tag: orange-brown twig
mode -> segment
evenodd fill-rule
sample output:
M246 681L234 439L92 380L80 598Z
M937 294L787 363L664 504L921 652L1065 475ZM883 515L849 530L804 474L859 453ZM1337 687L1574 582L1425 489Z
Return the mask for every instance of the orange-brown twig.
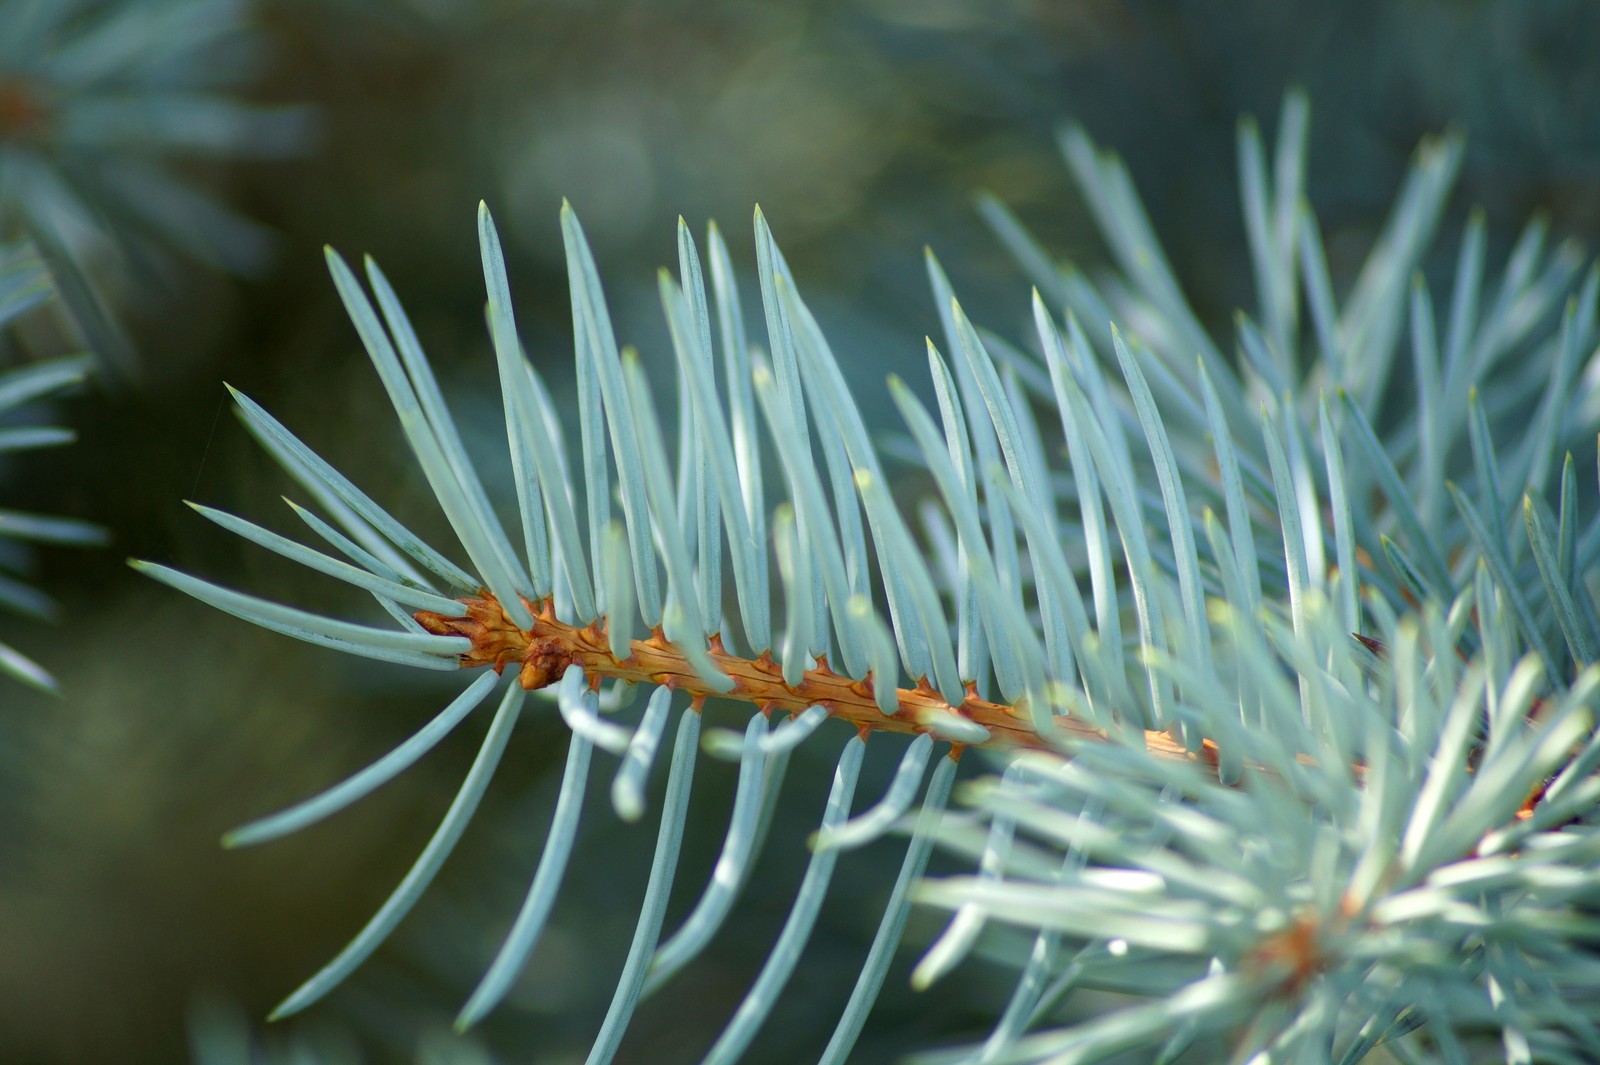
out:
M686 658L658 629L647 639L633 640L628 657L618 660L600 623L578 628L555 618L551 601L523 602L535 619L530 630L517 627L489 592L461 600L468 610L462 618L421 610L414 617L429 633L469 637L473 646L461 659L463 667L518 668L520 684L530 691L556 682L570 664L580 665L594 689L606 679L654 683L690 693L698 704L712 695L747 702L767 714L777 711L795 715L816 704L865 733L878 730L901 733L937 732L925 722L926 711L950 711L989 730L989 745L1016 748L1047 748L1048 744L1013 706L981 699L971 689L961 704L953 706L922 677L915 687L898 689L899 710L891 716L883 714L875 701L872 677L856 680L833 671L824 658L795 685L788 685L769 652L751 660L726 653L717 637L712 639L708 657L734 681L731 690L719 693L701 679ZM1215 765L1215 747L1208 743L1200 755L1192 755L1167 732L1147 731L1145 737L1150 750ZM1070 717L1055 718L1061 731L1079 739L1105 739L1104 731Z

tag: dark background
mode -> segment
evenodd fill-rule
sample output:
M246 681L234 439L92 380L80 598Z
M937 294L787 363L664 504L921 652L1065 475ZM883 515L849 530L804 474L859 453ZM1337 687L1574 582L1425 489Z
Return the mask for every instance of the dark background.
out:
M594 244L621 338L664 356L653 270L675 260L674 222L718 219L754 292L749 216L759 201L869 411L885 408L887 372L922 380L922 335L937 328L919 253L932 244L976 319L1018 335L1028 288L969 206L976 189L995 191L1061 256L1094 265L1102 249L1053 144L1058 124L1071 119L1123 155L1200 314L1220 327L1251 292L1235 182L1234 123L1253 113L1271 133L1285 88L1303 86L1313 103L1308 184L1337 276L1346 281L1375 235L1419 137L1451 127L1468 135L1466 161L1435 261L1447 264L1468 206L1486 208L1494 264L1533 212L1592 244L1600 222L1600 10L1586 3L1209 3L886 0L793 3L276 0L256 8L272 61L251 99L317 107L320 132L297 160L233 166L208 176L226 200L280 235L272 266L247 279L187 267L124 284L118 310L140 350L142 381L102 386L62 406L81 443L13 468L6 505L91 518L115 531L110 551L42 554L39 580L65 601L63 624L44 629L0 619L0 634L58 673L62 699L0 689L0 1062L180 1062L193 1002L255 1019L341 948L402 875L442 814L482 732L472 723L398 782L326 824L257 851L222 852L220 832L333 782L410 733L448 697L449 684L296 644L223 616L132 574L124 556L162 560L277 599L362 615L360 602L208 525L179 502L193 498L293 532L277 494L294 491L231 417L223 380L254 396L373 494L447 543L413 476L391 414L324 273L320 245L375 255L397 288L468 430L490 446L499 428L472 211L485 198L501 224L525 343L557 385L572 354L557 211L570 196ZM434 888L372 963L304 1018L275 1029L369 1062L414 1061L419 1034L446 1025L503 936L538 854L565 732L545 704L533 704L476 823ZM655 826L618 826L597 785L564 896L525 981L478 1037L506 1061L579 1061L605 1007L632 925ZM734 926L676 986L642 1009L623 1052L631 1062L696 1060L731 1013L784 915L823 796L815 786L844 732L796 762L772 848ZM885 843L843 863L815 943L751 1061L814 1061L847 993L899 856ZM902 960L855 1060L875 1061L981 1031L1006 989L976 962L922 997L907 992ZM734 774L703 760L680 884L699 886L719 845ZM433 1060L460 1058L468 1046L430 1035ZM867 802L893 760L877 757L857 800Z

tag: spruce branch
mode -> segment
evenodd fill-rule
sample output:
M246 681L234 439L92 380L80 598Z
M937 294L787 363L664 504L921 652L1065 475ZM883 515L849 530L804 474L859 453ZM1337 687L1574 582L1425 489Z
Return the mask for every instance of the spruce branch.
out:
M1333 299L1315 223L1301 200L1306 104L1293 94L1286 101L1273 179L1254 123L1240 127L1244 204L1265 328L1240 315L1236 374L1198 324L1158 248L1122 165L1072 131L1063 146L1123 273L1095 281L1051 261L994 200L981 208L1039 285L1097 327L1111 315L1139 325L1137 347L1110 330L1078 350L1114 353L1127 390L1105 389L1118 421L1144 432L1162 499L1144 505L1150 520L1191 521L1174 500L1155 424L1182 442L1174 453L1216 457L1183 465L1182 481L1202 498L1210 593L1212 668L1180 642L1140 654L1185 689L1183 718L1228 751L1281 771L1241 777L1242 796L1129 745L1083 746L1068 763L1023 755L1003 777L969 788L990 842L966 828L949 841L980 860L980 875L926 884L919 897L955 911L951 926L1018 925L1033 935L989 955L1019 973L1012 999L987 1041L920 1060L1078 1063L1141 1048L1159 1059L1360 1061L1382 1043L1399 1059L1460 1062L1494 1042L1508 1060L1585 1060L1599 1049L1583 889L1594 877L1595 672L1588 667L1593 603L1574 544L1580 538L1571 451L1559 470L1567 533L1544 498L1555 455L1595 432L1591 400L1568 389L1595 356L1595 271L1569 296L1579 257L1566 247L1542 267L1543 230L1530 226L1485 306L1482 216L1474 216L1461 248L1447 328L1441 336L1418 267L1460 150L1450 141L1423 147L1416 171L1342 313ZM1051 1023L1072 988L1130 991L1144 1002L1075 1023ZM1384 403L1407 316L1419 403ZM1186 551L1174 528L1165 596L1180 603ZM1087 392L1108 377L1086 362L1072 367ZM1276 514L1278 532L1261 551L1262 514ZM1240 434L1256 401L1266 432ZM1300 293L1309 298L1310 328L1301 326ZM1051 383L1019 374L1043 398ZM1551 801L1557 779L1569 801Z
M1065 737L1044 737L1032 729L1025 708L981 699L970 688L966 698L953 706L923 678L915 687L896 690L897 711L885 714L877 702L872 671L857 680L833 670L824 655L794 686L784 681L781 668L768 652L749 660L728 653L715 633L705 653L712 665L732 682L726 689L708 682L687 655L659 630L628 644L628 654L619 657L603 622L593 622L581 628L557 619L552 600L523 604L534 620L526 630L511 621L490 594L461 599L464 616L418 611L413 617L430 635L470 639L472 647L458 655L461 668L491 667L496 673L513 666L518 684L528 692L554 686L573 665L580 669L590 690L597 692L605 681L652 685L689 695L696 706L711 697L750 704L765 715L780 713L796 718L811 708L823 708L829 717L854 726L862 735L876 731L924 735L952 743L955 747L1048 748L1069 738L1086 742L1106 739L1105 731L1080 720L1062 716L1054 724ZM1215 761L1213 743L1192 754L1167 733L1150 730L1143 734L1148 749L1170 756Z
M982 209L1035 275L1035 356L970 321L937 259L927 258L944 343L927 345L935 407L891 380L908 456L933 479L921 541L888 488L892 472L760 212L754 233L766 352L751 351L729 253L713 228L707 270L681 222L678 278L660 277L681 421L670 448L640 354L617 342L592 252L570 207L562 210L577 362L574 440L518 338L500 243L486 208L478 232L520 527L503 524L397 297L370 260L362 279L330 250L334 283L466 561L430 546L252 401L235 392L245 424L328 516L295 510L341 560L229 515L202 509L211 520L374 596L392 627L321 616L141 562L149 574L234 615L324 646L420 668L485 670L411 740L343 785L229 838L251 843L327 815L394 776L501 687L500 709L455 804L401 886L350 946L278 1009L287 1015L332 990L401 920L456 845L529 691L553 701L572 734L558 806L524 905L458 1023L474 1024L504 996L539 940L568 865L588 774L610 755L616 813L637 819L675 697L683 696L652 868L630 948L590 1061L610 1061L638 1004L702 951L738 898L793 747L850 724L810 862L775 947L710 1056L720 1062L743 1054L782 995L842 853L899 825L911 831L901 875L826 1056L848 1056L912 898L953 912L914 978L933 981L975 952L1018 971L1016 989L986 1042L932 1060L1071 1063L1142 1049L1162 1059L1360 1060L1382 1041L1458 1061L1479 1032L1553 1058L1600 1047L1592 1001L1569 1002L1596 972L1572 947L1593 933L1580 888L1600 860L1594 825L1599 626L1585 579L1600 561L1600 521L1582 525L1571 447L1595 432L1598 274L1578 283L1575 252L1545 256L1542 230L1530 229L1485 299L1482 221L1468 223L1443 331L1417 273L1461 151L1451 139L1425 146L1390 221L1341 308L1303 192L1305 103L1289 97L1270 180L1258 131L1240 127L1244 204L1264 324L1239 317L1236 362L1205 332L1165 260L1122 165L1073 132L1063 144L1124 275L1096 281L1053 263L995 201ZM744 734L709 732L705 746L741 764L719 870L680 929L666 933L704 700L748 706ZM876 732L916 733L884 798L853 819L849 808L867 739ZM967 811L943 816L956 752L992 748L1006 770L958 791ZM1073 1023L1060 1004L1075 986L1137 994L1138 1004ZM974 874L915 884L934 840L969 858ZM1409 339L1418 405L1387 401Z

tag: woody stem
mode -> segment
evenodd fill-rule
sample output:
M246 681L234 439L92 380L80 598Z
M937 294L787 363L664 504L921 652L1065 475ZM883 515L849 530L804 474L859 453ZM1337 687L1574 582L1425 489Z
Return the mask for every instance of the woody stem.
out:
M953 705L923 677L914 687L897 689L898 710L885 715L876 702L872 675L857 680L834 671L823 657L790 686L768 651L751 660L726 652L719 637L712 636L707 657L732 680L732 688L721 692L703 680L684 654L658 628L647 638L630 641L630 654L618 659L600 622L579 627L555 618L551 600L525 604L533 616L533 627L524 630L511 621L494 597L487 592L460 601L468 608L464 618L419 611L415 618L430 633L470 637L474 647L461 657L463 667L517 665L522 686L532 691L556 682L571 664L580 666L594 689L607 679L651 683L690 693L696 705L713 696L753 703L761 712L795 714L820 705L833 717L848 722L863 732L938 733L929 718L949 712L988 729L987 747L1045 748L1051 745L1015 706L979 698L971 686L961 703ZM1106 733L1081 720L1057 715L1055 725L1070 738L1102 741ZM1166 732L1146 731L1146 744L1151 750L1176 757L1193 757ZM1199 758L1214 764L1209 745Z

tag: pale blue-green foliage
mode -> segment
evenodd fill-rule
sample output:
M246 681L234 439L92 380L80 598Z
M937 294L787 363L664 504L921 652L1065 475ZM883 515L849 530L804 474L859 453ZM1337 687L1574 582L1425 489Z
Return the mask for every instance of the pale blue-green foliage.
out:
M226 589L154 562L135 567L226 612L307 641L392 663L449 671L470 642L427 632L409 615L419 608L461 617L460 596L488 589L519 625L533 623L526 602L551 601L557 617L580 626L604 618L619 657L628 654L627 635L660 628L714 691L729 685L707 653L714 634L749 657L774 649L765 462L777 453L787 497L773 521L787 618L784 669L808 670L826 653L859 678L872 669L883 713L897 710L895 682L933 674L958 701L963 692L936 582L914 547L912 531L885 491L886 475L824 341L762 219L757 220L758 258L773 357L751 356L729 253L713 228L705 267L686 227L680 229L680 282L664 274L660 285L678 368L678 447L668 450L638 354L617 346L594 261L575 215L564 210L579 371L575 457L553 401L519 344L498 236L485 209L479 216L490 330L501 380L519 529L503 526L397 297L374 263L365 264L373 300L340 256L327 255L335 285L399 415L402 429L468 560L464 567L428 545L253 402L235 393L245 424L328 516L294 510L339 558L208 506L194 509L232 532L372 595L395 624L381 626L329 617ZM848 1056L886 973L954 776L952 758L929 774L936 739L981 744L988 730L946 710L929 713L881 802L851 820L852 795L867 743L847 741L815 851L783 933L710 1057L729 1062L745 1054L794 973L839 860L893 829L911 825L913 836L877 935L829 1048L830 1061ZM730 754L740 762L740 784L721 861L688 919L675 931L664 928L701 739L698 712L678 710L657 847L633 942L590 1060L611 1059L639 1002L701 953L732 910L766 837L791 750L816 733L827 712L819 706L775 726L759 713ZM590 690L576 666L546 692L573 735L552 824L524 904L458 1020L466 1028L499 1003L525 967L555 904L573 850L587 779L601 759L614 758L613 804L624 819L643 816L648 776L673 715L669 688ZM522 689L507 677L497 716L458 797L410 873L351 944L278 1007L275 1016L297 1012L327 993L378 947L435 877L483 795L522 703ZM229 846L266 841L336 812L411 765L487 699L498 678L487 672L391 754L316 797L228 834ZM1018 604L991 612L1013 630L1028 626ZM706 749L728 753L731 738L712 732ZM1047 707L1042 673L1034 681L1037 705ZM733 587L722 590L724 545ZM879 617L873 597L887 601L891 619ZM874 577L869 530L880 560Z
M1240 127L1244 214L1257 275L1260 324L1239 315L1237 370L1201 327L1167 266L1120 163L1069 131L1063 146L1122 270L1097 281L1050 261L995 202L983 209L1040 284L1038 339L1050 373L998 341L1020 386L1058 403L1073 463L1057 497L1078 502L1088 540L1092 469L1105 489L1130 576L1146 571L1139 656L1152 701L1175 723L1218 742L1223 781L1127 742L1081 747L1071 761L1030 755L968 791L976 822L946 832L950 843L978 856L978 874L924 885L918 898L956 911L949 931L924 960L924 980L952 964L984 921L1031 929L1032 940L996 939L988 954L1021 974L993 1034L979 1046L925 1055L926 1061L1087 1063L1134 1049L1157 1060L1360 1061L1380 1042L1400 1061L1481 1061L1487 1032L1506 1061L1588 1061L1600 1052L1599 966L1576 946L1594 933L1581 902L1598 872L1595 610L1589 587L1600 522L1582 519L1571 446L1593 447L1596 279L1570 247L1544 257L1542 228L1530 227L1486 296L1483 221L1467 227L1442 332L1417 269L1445 200L1459 145L1425 144L1389 224L1340 310L1303 194L1305 102L1288 98L1271 180L1254 126ZM1141 1003L1068 1026L1049 1023L1070 991L1081 987L1135 994ZM1043 307L1069 307L1067 344Z
M1032 275L1047 306L1067 307L1084 330L1083 347L1121 378L1129 355L1115 343L1109 321L1123 322L1140 354L1110 433L1152 434L1149 397L1159 400L1162 425L1200 507L1224 513L1248 596L1329 586L1332 574L1351 574L1364 553L1363 582L1387 594L1448 602L1469 585L1480 558L1489 568L1528 645L1565 672L1591 660L1596 628L1587 592L1575 594L1572 611L1559 603L1573 576L1592 569L1600 548L1600 522L1581 536L1562 456L1575 447L1586 461L1598 409L1584 366L1595 348L1600 279L1571 244L1547 252L1544 225L1530 224L1493 285L1487 283L1484 222L1476 213L1463 234L1446 312L1436 316L1430 290L1418 273L1446 199L1461 147L1454 139L1424 144L1392 214L1341 308L1332 291L1317 224L1303 196L1307 110L1303 98L1288 98L1269 177L1266 151L1252 122L1240 125L1239 153L1246 231L1256 272L1259 321L1238 315L1237 367L1205 333L1170 270L1119 161L1096 151L1079 130L1063 135L1064 150L1122 270L1094 282L1070 265L1053 264L999 204L986 200L981 208ZM1281 508L1281 518L1302 526L1287 564L1254 565L1261 553L1244 535L1246 514L1272 514ZM1166 567L1185 581L1192 537L1174 524ZM1275 499L1272 448L1282 448L1292 501ZM1051 386L1030 360L1016 363L1020 383L1045 396ZM1353 630L1357 616L1354 582L1346 579L1334 598ZM1537 563L1540 540L1565 547L1547 581ZM1324 527L1346 523L1349 554L1341 556ZM1150 451L1165 497L1171 479L1154 442ZM1278 424L1277 434L1240 430L1259 422L1258 411ZM1091 360L1083 372L1097 380L1106 372Z
M1086 747L1071 761L1027 755L1002 779L974 784L965 796L990 828L987 838L967 828L951 842L983 854L980 875L925 884L918 897L969 918L1036 930L1035 941L1002 940L988 956L1022 972L1004 1019L982 1047L928 1056L928 1061L1091 1062L1137 1046L1170 1061L1194 1043L1195 1060L1220 1060L1222 1039L1239 1060L1358 1061L1372 1045L1424 1023L1422 1038L1405 1044L1418 1060L1465 1060L1445 1049L1461 1034L1499 1030L1508 1049L1527 1042L1546 1060L1589 1060L1600 1048L1594 960L1573 947L1585 924L1574 904L1593 882L1600 844L1592 827L1563 826L1594 807L1594 670L1541 707L1542 730L1525 722L1545 679L1536 659L1512 656L1514 641L1502 629L1494 652L1467 665L1428 649L1458 637L1480 592L1496 613L1495 591L1485 580L1447 620L1438 610L1377 627L1390 646L1383 668L1369 674L1331 603L1313 594L1299 633L1283 620L1266 626L1218 605L1212 624L1229 671L1256 678L1265 705L1290 708L1246 725L1231 692L1194 696L1185 718L1254 765L1233 790L1195 767L1121 744ZM1142 1003L1062 1028L1047 1019L1073 989L1109 989L1138 996ZM1150 666L1204 693L1203 679L1172 657L1146 652ZM1556 781L1531 819L1514 818L1525 797L1554 774ZM1288 944L1298 926L1310 930L1303 971Z
M969 814L942 816L955 765L936 743L984 744L988 730L951 710L926 711L882 801L849 817L865 741L845 742L809 863L778 941L707 1060L732 1061L751 1048L796 966L837 861L894 826L911 832L902 870L824 1059L846 1060L916 897L955 912L913 979L934 981L977 950L1021 973L989 1039L937 1060L1088 1062L1129 1050L1190 1060L1357 1061L1382 1040L1402 1059L1466 1060L1463 1042L1491 1029L1512 1060L1593 1058L1600 1014L1577 992L1600 976L1572 945L1588 926L1574 906L1600 855L1600 837L1573 818L1593 806L1595 609L1585 582L1600 545L1565 449L1594 433L1595 280L1531 229L1486 297L1483 223L1469 224L1442 332L1417 269L1440 216L1459 146L1428 145L1354 287L1337 297L1302 190L1306 107L1290 97L1270 174L1254 127L1240 129L1245 216L1260 289L1259 324L1240 316L1235 364L1190 311L1119 164L1071 133L1064 145L1124 272L1095 282L1049 259L994 202L983 208L1036 276L1033 342L1014 346L972 324L936 260L927 264L944 332L928 349L935 409L897 380L890 391L910 433L894 449L926 469L938 491L912 523L888 491L889 471L761 214L754 228L765 350L747 334L730 253L713 226L705 254L680 225L678 275L659 282L677 377L677 446L669 448L640 355L619 345L582 227L563 209L577 361L576 439L519 343L498 235L484 209L479 234L516 497L497 508L472 463L401 304L373 262L365 281L330 251L332 277L467 564L428 545L253 402L236 394L245 424L327 516L294 510L342 560L206 507L205 517L372 595L394 624L353 623L270 602L146 562L139 568L223 610L313 643L420 668L453 669L467 641L425 632L409 615L417 605L460 617L452 597L490 590L520 626L540 600L573 625L605 619L619 655L628 634L658 627L715 691L729 683L707 654L713 634L746 657L772 651L791 684L821 655L897 707L893 685L925 680L956 704L967 683L1010 703L1050 746L969 789ZM610 1061L638 1004L701 951L732 908L761 848L793 745L834 733L819 706L783 722L703 735L693 709L678 710L657 844L632 944L589 1060ZM560 798L526 901L458 1022L469 1026L503 998L537 944L570 860L588 775L611 757L615 812L642 817L646 780L672 717L670 690L589 689L576 669L545 692L573 733ZM279 1016L310 1006L374 950L439 871L489 782L522 698L509 677L479 756L440 827L398 889L347 948L279 1007ZM726 841L710 882L675 933L664 928L699 747L741 765ZM480 678L397 751L314 799L230 834L231 844L268 839L338 810L410 765L487 698L496 681ZM1059 1018L1062 999L1077 986L1133 993L1143 1001L1076 1025ZM1215 745L1216 768L1146 752L1145 728ZM972 858L975 874L916 886L935 837ZM1064 714L1105 730L1109 743L1069 742ZM1525 819L1517 811L1552 776Z
M58 610L50 596L22 580L30 559L26 544L95 545L106 541L103 529L76 519L0 509L0 596L0 607L35 622L52 623ZM30 404L82 382L90 371L90 360L79 356L42 361L0 372L0 454L68 444L75 438L70 429L39 424L27 415ZM52 294L50 278L30 244L0 246L0 332L18 317L48 300ZM0 643L0 672L47 692L56 692L56 682L43 667L5 643Z

